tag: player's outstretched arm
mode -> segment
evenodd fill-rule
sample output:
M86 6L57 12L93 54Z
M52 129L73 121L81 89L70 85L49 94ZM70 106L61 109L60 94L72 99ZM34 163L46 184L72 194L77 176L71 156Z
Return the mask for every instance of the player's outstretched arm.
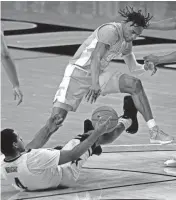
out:
M12 83L14 96L15 101L17 97L19 100L18 99L18 104L16 105L18 105L22 102L23 98L23 95L21 91L19 86L19 82L17 74L15 65L9 53L7 46L5 42L4 36L3 35L1 31L1 55L2 63L7 74L11 83Z
M101 89L99 83L100 67L100 63L101 59L105 53L106 51L106 44L104 44L100 42L98 42L94 51L91 58L91 73L92 81L92 85L89 90L85 97L87 100L88 103L89 99L91 103L95 102L99 95L100 95Z
M156 71L157 70L155 66L147 63L142 64L144 65L138 63L136 60L135 56L133 52L132 52L128 54L123 56L125 62L129 68L129 70L133 73L137 75L140 75L149 70L152 71L152 76Z
M60 127L63 125L61 124L63 120L62 118L58 120L53 118L50 118L47 122L45 126L36 133L32 141L26 145L26 149L28 150L29 149L35 149L42 148L46 143L54 132Z
M59 165L76 160L82 156L98 139L98 138L106 132L109 124L110 122L110 118L101 124L100 125L98 121L96 128L94 128L96 129L90 132L92 132L87 139L86 139L74 148L71 150L61 150L60 155Z
M149 55L144 57L144 60L149 62L153 62L154 65L169 63L176 62L176 51L175 51L171 53L166 55L160 56L156 56L152 54Z
M170 18L163 20L155 22L151 22L148 27L147 29L160 30L167 30L165 31L170 30L176 30L176 17L172 17L174 18Z

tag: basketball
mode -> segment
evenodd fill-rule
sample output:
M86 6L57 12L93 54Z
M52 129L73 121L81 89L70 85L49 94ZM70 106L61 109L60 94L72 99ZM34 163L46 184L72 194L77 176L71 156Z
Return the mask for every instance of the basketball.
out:
M108 119L110 117L111 117L109 127L108 125L107 133L112 131L117 124L118 122L118 115L116 111L112 108L108 106L103 106L99 107L95 110L93 111L91 119L93 125L95 128L96 123L100 120L98 119L101 118L100 123L102 123Z

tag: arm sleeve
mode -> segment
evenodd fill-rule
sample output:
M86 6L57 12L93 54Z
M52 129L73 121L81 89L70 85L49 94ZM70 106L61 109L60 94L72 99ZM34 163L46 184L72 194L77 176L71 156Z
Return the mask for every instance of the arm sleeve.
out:
M34 149L30 151L27 156L27 164L28 168L31 172L34 171L39 170L39 171L57 167L59 162L60 156L60 150L50 149Z
M135 56L133 53L130 53L130 54L123 56L125 62L129 68L130 72L136 75L141 75L145 72L147 71L144 69L144 65L137 63Z
M117 30L115 26L110 24L106 24L108 25L105 25L99 28L98 33L97 31L97 36L98 42L103 42L101 43L107 44L111 46L115 44L118 40L119 37L118 34Z

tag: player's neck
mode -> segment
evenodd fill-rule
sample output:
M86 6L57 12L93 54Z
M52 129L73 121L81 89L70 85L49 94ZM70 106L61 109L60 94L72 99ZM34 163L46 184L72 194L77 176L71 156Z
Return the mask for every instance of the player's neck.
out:
M21 152L16 152L12 155L5 156L5 160L4 158L5 161L10 161L8 162L15 160L21 156Z

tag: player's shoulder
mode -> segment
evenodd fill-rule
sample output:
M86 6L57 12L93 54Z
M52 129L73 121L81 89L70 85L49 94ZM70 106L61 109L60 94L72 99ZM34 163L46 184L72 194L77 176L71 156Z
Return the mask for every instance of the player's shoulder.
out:
M97 33L97 37L99 41L107 44L112 45L116 43L119 39L119 32L117 27L115 23L106 23L108 24L104 24L98 28Z
M111 36L114 35L118 36L118 31L117 27L115 23L108 23L101 25L98 29L98 33L101 34L99 33L110 34Z

